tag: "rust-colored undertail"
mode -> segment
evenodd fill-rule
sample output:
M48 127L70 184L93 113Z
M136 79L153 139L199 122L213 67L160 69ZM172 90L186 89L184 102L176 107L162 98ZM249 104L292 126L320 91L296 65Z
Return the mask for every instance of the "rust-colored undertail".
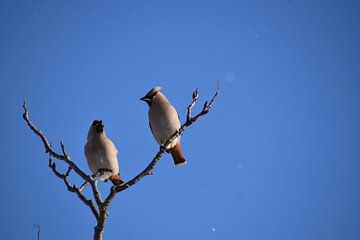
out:
M181 147L180 148L180 144L177 144L176 146L171 149L170 148L170 152L173 158L173 159L176 167L177 166L183 165L187 163L185 159L184 158Z
M110 179L114 186L119 185L123 185L124 183L124 181L122 181L119 175L112 175L114 176L110 177Z

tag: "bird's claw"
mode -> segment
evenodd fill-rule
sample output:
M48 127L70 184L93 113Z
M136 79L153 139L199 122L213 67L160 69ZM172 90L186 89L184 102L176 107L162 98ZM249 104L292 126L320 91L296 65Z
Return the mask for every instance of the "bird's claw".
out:
M98 171L96 175L96 176L100 176L104 174L106 172L112 172L112 170L105 168L101 168L99 169L98 170Z
M160 151L161 151L165 152L166 150L165 146L162 144L160 146Z

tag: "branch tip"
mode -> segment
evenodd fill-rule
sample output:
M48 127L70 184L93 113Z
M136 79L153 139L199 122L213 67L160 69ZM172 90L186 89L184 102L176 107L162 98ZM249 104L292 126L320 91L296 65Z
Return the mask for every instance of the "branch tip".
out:
M60 141L60 143L63 155L65 158L68 158L68 156L64 145L62 141Z
M207 109L208 105L208 101L205 101L204 105L203 106L203 111L205 111Z
M221 82L217 81L217 88L215 94L211 100L208 106L209 110L211 108L214 101L218 95L220 91L220 83Z
M197 87L193 93L192 97L195 101L195 98L197 101L198 97L198 89Z

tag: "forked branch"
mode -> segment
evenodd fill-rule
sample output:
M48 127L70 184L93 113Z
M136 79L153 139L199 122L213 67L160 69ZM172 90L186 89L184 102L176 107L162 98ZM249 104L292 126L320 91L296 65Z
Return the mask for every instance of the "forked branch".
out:
M82 187L78 188L75 184L73 185L71 185L70 180L69 182L68 177L72 168L69 167L65 174L60 173L56 168L56 164L52 161L51 156L51 154L49 154L49 166L57 177L63 180L63 181L66 186L68 191L75 193L76 193L80 200L88 206L89 206L92 212L96 219L98 219L99 215L99 213L94 203L91 199L86 198L84 194L82 192L83 188Z

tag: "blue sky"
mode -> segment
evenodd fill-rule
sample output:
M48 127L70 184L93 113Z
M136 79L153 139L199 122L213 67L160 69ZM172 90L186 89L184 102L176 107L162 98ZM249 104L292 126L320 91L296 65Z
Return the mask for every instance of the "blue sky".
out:
M182 137L182 147L189 164L175 169L168 154L156 166L155 175L146 177L138 184L118 195L111 207L103 239L234 239L239 240L284 239L360 239L359 113L360 91L360 4L355 1L305 1L291 0L269 1L88 1L12 1L2 0L0 4L0 97L2 136L0 143L2 174L0 230L4 239L35 239L33 224L41 223L41 239L91 239L95 222L89 209L64 187L47 166L47 158L40 140L27 127L22 119L22 101L26 99L33 122L45 133L58 151L58 141L63 140L74 162L89 173L83 152L88 129L93 119L103 119L107 133L119 150L121 173L127 181L147 165L159 148L148 129L147 106L138 99L154 86L161 86L183 121L193 89L199 87L201 103L214 94L217 80L221 81L221 93L211 112L188 129ZM110 184L101 184L102 193L106 192ZM72 181L79 184L79 179L73 176Z

